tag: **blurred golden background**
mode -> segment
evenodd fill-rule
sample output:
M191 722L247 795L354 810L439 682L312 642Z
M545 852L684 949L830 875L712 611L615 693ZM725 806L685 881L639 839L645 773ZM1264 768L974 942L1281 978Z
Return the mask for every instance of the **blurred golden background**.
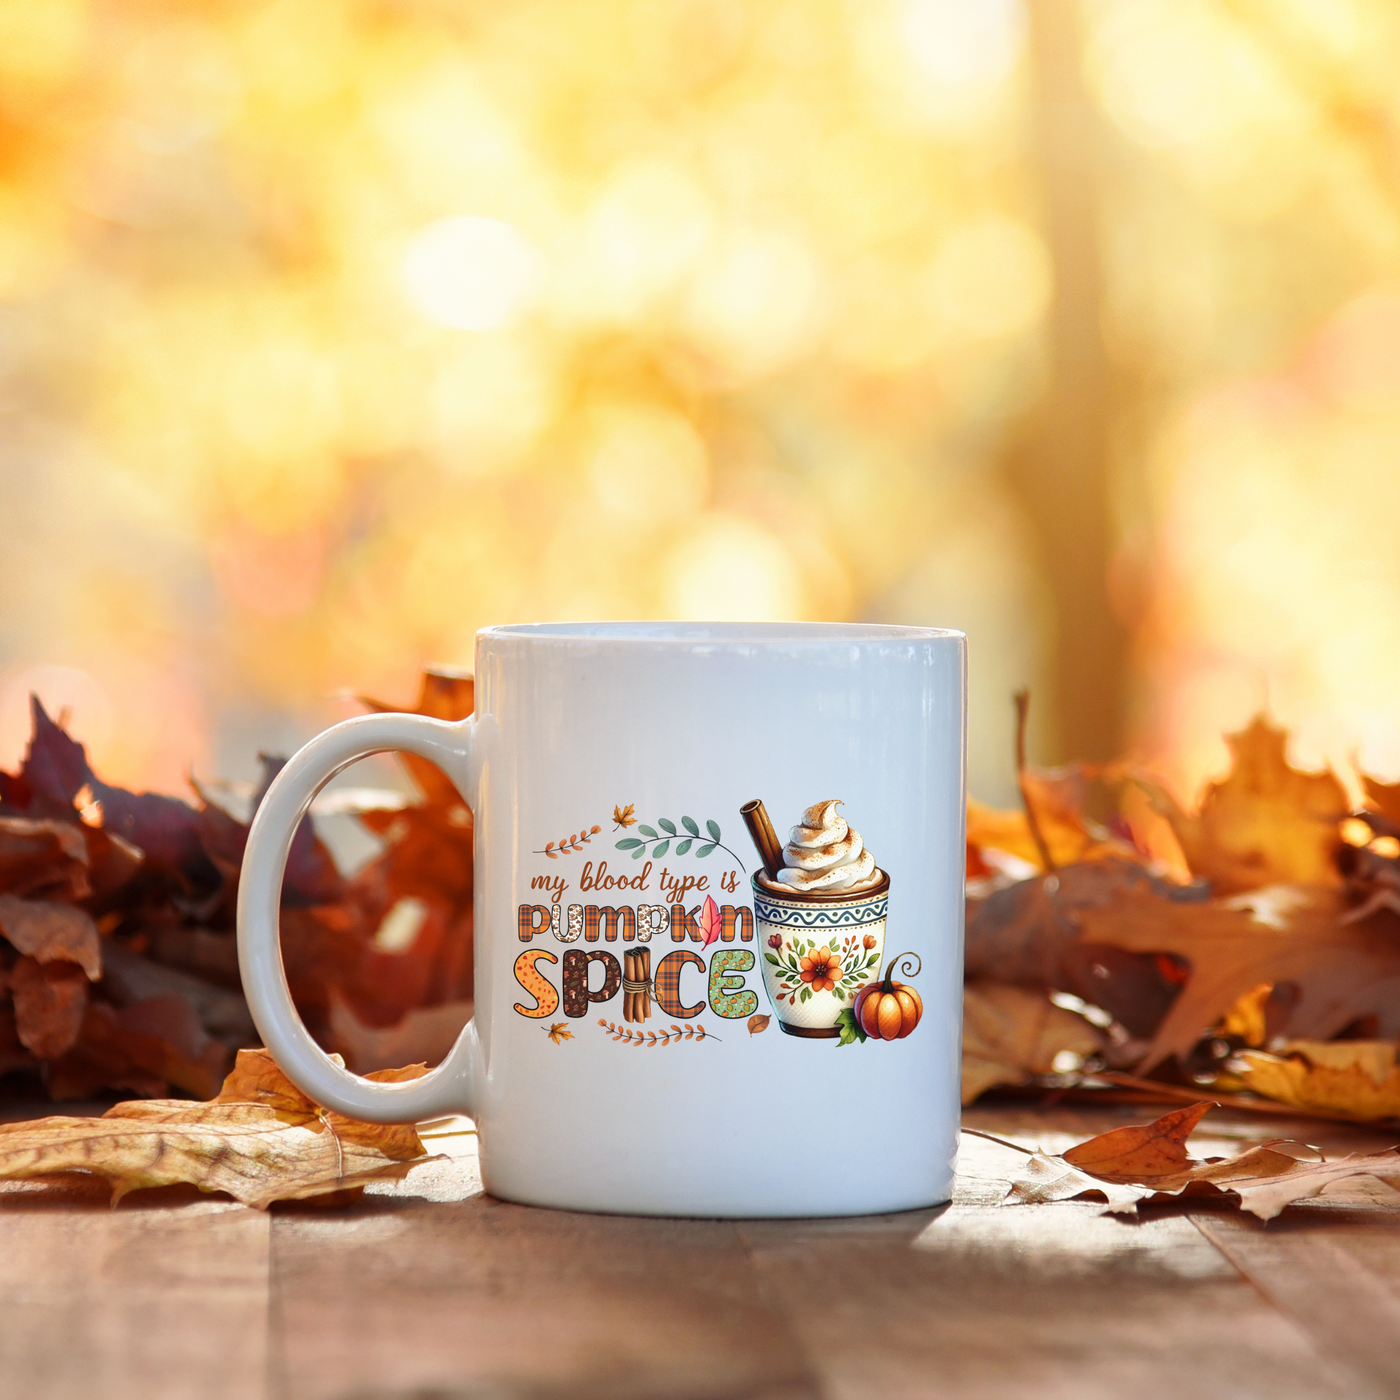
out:
M30 689L69 721L107 781L180 792L187 773L251 778L258 748L289 748L350 709L344 688L408 702L425 660L470 664L474 629L495 621L625 617L862 619L963 626L973 647L971 786L987 801L1013 803L1010 692L1031 685L1035 758L1101 757L1131 746L1188 794L1226 757L1219 736L1265 704L1296 732L1297 758L1400 771L1400 129L1400 9L1374 0L522 0L3 0L0 20L0 767L12 767L27 737Z

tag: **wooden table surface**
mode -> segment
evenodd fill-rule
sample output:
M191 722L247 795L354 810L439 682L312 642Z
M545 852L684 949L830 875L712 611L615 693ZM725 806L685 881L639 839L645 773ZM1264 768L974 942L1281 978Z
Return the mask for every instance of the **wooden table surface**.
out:
M278 1206L266 1214L184 1190L137 1195L112 1212L100 1185L9 1184L0 1189L0 1395L26 1400L765 1400L890 1400L905 1397L1149 1400L1158 1396L1326 1399L1400 1396L1400 1196L1370 1182L1352 1182L1265 1225L1231 1210L1171 1207L1129 1223L1084 1204L1000 1205L1019 1154L965 1135L956 1198L945 1208L847 1220L727 1222L594 1216L512 1206L481 1193L472 1137L444 1140L457 1154L344 1207ZM1111 1126L1150 1120L1160 1108L974 1108L966 1124L1055 1151ZM1361 1129L1213 1113L1192 1146L1222 1156L1266 1136L1297 1136L1336 1152L1370 1150L1392 1141Z

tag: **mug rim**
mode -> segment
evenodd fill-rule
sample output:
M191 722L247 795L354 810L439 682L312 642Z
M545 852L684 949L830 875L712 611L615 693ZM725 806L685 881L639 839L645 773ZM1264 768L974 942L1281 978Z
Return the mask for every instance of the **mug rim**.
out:
M965 633L956 629L890 624L822 622L734 622L620 620L612 621L522 623L490 625L477 630L477 640L530 641L564 644L610 644L626 647L666 645L675 646L748 646L766 644L816 646L944 640L965 640Z

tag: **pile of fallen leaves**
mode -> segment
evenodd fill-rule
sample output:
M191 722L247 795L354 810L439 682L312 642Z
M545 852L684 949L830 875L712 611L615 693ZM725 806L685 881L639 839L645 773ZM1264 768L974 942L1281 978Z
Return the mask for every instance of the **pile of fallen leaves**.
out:
M91 768L82 745L34 699L32 736L19 773L0 775L0 1075L11 1092L28 1093L41 1086L54 1099L80 1099L120 1090L153 1097L177 1091L203 1099L214 1097L238 1050L258 1042L239 983L234 924L238 876L249 827L192 781L192 801L106 785ZM347 879L306 819L293 840L283 891L282 946L294 998L311 1031L362 1072L444 1053L470 1013L472 985L472 818L448 780L429 763L402 756L422 801L354 811L383 844L380 853ZM456 720L472 712L472 679L433 671L425 675L416 713ZM263 756L263 781L251 800L254 809L284 760Z
M969 804L963 1101L997 1086L1039 1086L1058 1094L1192 1101L1206 1096L1236 1106L1362 1120L1400 1118L1400 787L1358 774L1359 805L1332 771L1300 772L1286 758L1287 734L1261 717L1229 739L1232 771L1207 787L1195 811L1186 810L1159 782L1130 763L1045 770L1028 767L1018 742L1022 810L1003 812Z

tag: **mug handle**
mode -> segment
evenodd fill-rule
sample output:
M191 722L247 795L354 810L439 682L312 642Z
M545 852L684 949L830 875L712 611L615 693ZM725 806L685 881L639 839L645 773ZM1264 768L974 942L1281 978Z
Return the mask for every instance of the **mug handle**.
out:
M279 942L279 908L285 865L293 836L312 799L334 775L358 759L389 750L407 750L438 765L461 790L469 770L474 726L396 712L350 718L315 736L283 768L269 788L252 822L243 860L237 908L237 937L241 976L252 1017L264 1042L285 1074L316 1103L360 1120L378 1123L415 1122L452 1113L473 1114L478 1049L473 1019L442 1063L419 1079L398 1083L371 1082L336 1064L315 1042L298 1016L288 985Z

